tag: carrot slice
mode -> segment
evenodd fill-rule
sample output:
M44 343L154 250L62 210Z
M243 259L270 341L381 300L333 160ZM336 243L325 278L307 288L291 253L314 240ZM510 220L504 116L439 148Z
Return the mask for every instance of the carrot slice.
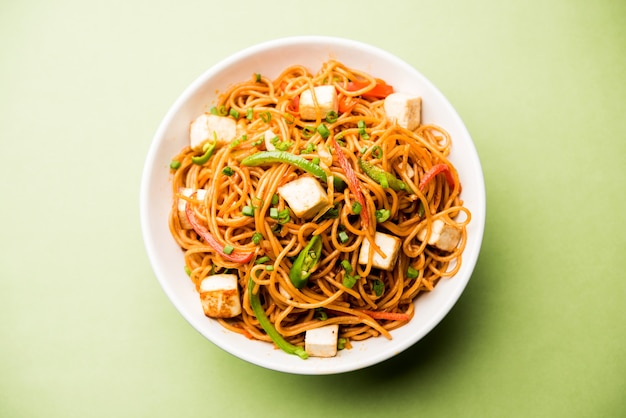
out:
M210 247L214 250L223 258L229 261L240 263L246 263L252 259L254 252L245 252L233 251L232 253L228 254L224 252L224 246L209 232L207 228L200 224L193 211L190 204L188 202L185 207L185 213L189 222L193 228L194 231L205 240Z
M348 185L350 189L355 196L362 208L360 214L362 224L365 229L369 229L369 215L364 197L361 190L359 181L353 169L343 151L333 137L332 143L340 165L345 173L348 180Z
M411 318L409 314L403 313L391 312L377 311L363 310L359 310L359 312L363 313L369 316L374 319L390 320L399 321L409 321Z

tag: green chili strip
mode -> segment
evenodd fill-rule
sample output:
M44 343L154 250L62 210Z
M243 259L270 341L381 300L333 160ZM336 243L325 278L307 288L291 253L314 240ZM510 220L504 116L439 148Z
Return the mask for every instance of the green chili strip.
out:
M289 276L293 285L299 289L303 288L306 284L311 272L321 257L322 245L321 235L314 235L305 248L301 251L290 269Z
M254 293L254 281L252 277L248 280L248 290L250 305L260 325L276 345L281 349L287 353L296 355L303 359L307 359L308 355L302 347L294 345L285 340L276 329L267 316L261 304L259 295Z
M242 165L247 166L258 166L269 165L275 163L285 163L293 165L311 174L325 182L327 181L327 176L325 171L319 166L311 162L300 156L284 151L262 151L244 158L241 162ZM333 181L335 189L342 190L345 188L345 182L336 176L333 176Z
M204 153L202 156L195 156L191 157L191 159L194 164L201 165L205 164L210 158L212 155L217 145L217 140L214 141L205 143L203 147Z
M366 175L379 184L384 188L392 187L393 190L398 191L402 190L406 191L410 191L410 190L407 184L397 178L392 174L387 172L376 166L366 161L359 158L358 161L359 166L363 171Z

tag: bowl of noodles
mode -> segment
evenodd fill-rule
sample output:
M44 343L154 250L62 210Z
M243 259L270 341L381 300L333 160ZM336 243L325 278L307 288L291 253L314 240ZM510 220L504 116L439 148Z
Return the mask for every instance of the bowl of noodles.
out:
M412 346L443 320L466 288L479 254L485 222L485 195L483 175L476 149L460 117L439 90L412 66L384 50L356 41L332 37L304 36L268 41L236 53L208 69L182 93L159 124L146 159L141 183L140 204L141 225L147 253L158 281L175 307L194 328L214 344L241 359L268 369L297 374L334 374L360 369L382 362Z

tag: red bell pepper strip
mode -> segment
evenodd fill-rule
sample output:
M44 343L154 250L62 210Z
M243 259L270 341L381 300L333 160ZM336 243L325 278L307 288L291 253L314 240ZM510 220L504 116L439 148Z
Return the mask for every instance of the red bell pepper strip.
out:
M344 95L340 93L338 96L338 109L339 113L343 114L346 113L351 113L353 109L356 105L357 101L350 97Z
M226 254L224 251L224 247L204 226L200 224L195 216L190 204L187 202L185 209L185 213L189 222L193 228L194 231L206 241L209 246L213 249L223 258L229 261L240 263L248 263L252 258L255 252L240 252L234 251L230 254Z
M299 116L299 103L300 97L301 96L298 95L294 96L290 103L286 106L285 110L289 113L295 116Z
M446 164L435 164L431 169L427 171L421 179L418 187L422 192L429 182L438 174L443 172L445 174L446 180L450 188L454 188L455 184L455 180L450 171L450 167Z
M361 190L359 181L354 171L347 158L338 144L333 137L332 142L339 163L345 173L348 180L348 186L353 194L354 194L357 200L361 205L362 209L360 213L361 220L364 228L369 229L369 215L364 197Z
M386 97L390 94L394 92L393 86L384 83L379 81L375 84L373 88L361 94L361 96L374 98L381 99ZM362 81L354 80L349 82L346 87L346 90L351 91L357 91L365 88L370 85L369 81Z

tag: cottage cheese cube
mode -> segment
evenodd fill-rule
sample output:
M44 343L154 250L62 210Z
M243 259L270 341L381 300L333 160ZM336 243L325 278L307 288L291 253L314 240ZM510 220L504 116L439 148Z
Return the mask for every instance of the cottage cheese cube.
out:
M386 96L384 103L384 109L387 116L390 120L409 130L413 130L419 126L421 122L421 97L400 92L396 92Z
M273 131L272 129L268 129L264 134L264 141L266 149L266 150L271 151L276 150L276 147L272 143L271 141L277 136Z
M432 224L432 229L429 237L427 239L426 235L428 231L426 227L424 228L418 233L417 238L422 241L427 240L428 244L445 251L452 251L459 243L462 235L460 229L446 223L439 219L435 219Z
M305 350L310 356L321 357L334 357L337 353L337 346L339 330L337 324L333 324L306 331L305 336Z
M374 236L374 242L381 250L386 257L383 257L375 251L373 253L372 262L372 266L376 268L389 271L393 269L398 256L401 245L401 241L398 237L380 232L376 232ZM361 264L366 265L369 260L370 240L367 238L363 240L360 251L358 261Z
M192 229L192 227L188 220L185 212L187 203L187 201L179 198L177 203L178 215L182 229ZM179 191L183 196L191 197L196 192L195 199L200 201L204 201L206 194L206 190L204 189L181 188Z
M306 90L301 93L299 104L300 118L306 120L316 120L319 114L320 119L323 119L329 111L338 112L338 102L337 93L335 87L331 85L322 85L313 88L317 101L318 107L315 106L311 89Z
M206 316L216 318L231 318L241 314L241 305L238 287L238 279L236 275L232 274L216 274L207 277L201 282L199 292L203 309Z
M277 189L278 194L285 200L296 216L305 219L309 219L315 217L322 208L326 206L328 200L327 195L325 190L317 180L309 176L305 176L292 181L281 186Z
M201 150L203 145L207 141L213 141L217 138L218 146L230 144L229 143L237 137L237 123L233 118L204 113L194 120L190 126L190 144L191 148L197 151Z

